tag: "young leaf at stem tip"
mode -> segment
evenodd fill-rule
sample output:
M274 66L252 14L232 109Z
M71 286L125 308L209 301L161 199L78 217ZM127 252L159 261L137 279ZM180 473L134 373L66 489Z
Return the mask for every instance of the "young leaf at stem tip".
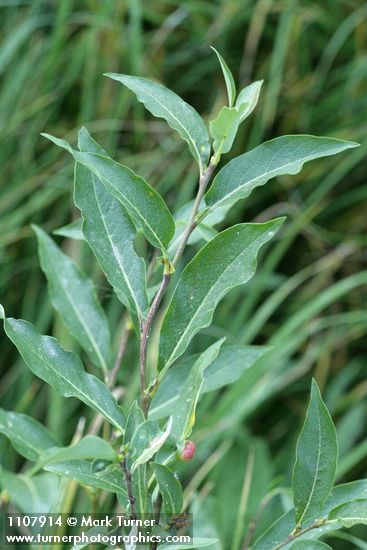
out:
M232 74L227 64L221 54L211 45L211 48L217 56L223 73L227 90L228 100L228 106L231 107L233 106L236 98L236 88L234 79Z
M75 167L74 188L74 198L76 206L80 209L83 219L82 230L85 238L95 255L102 269L121 302L134 314L141 319L145 317L145 313L148 308L148 301L146 289L146 272L144 260L137 255L134 248L134 241L136 234L136 230L124 206L107 189L99 178L89 169L77 162ZM78 145L81 152L95 153L108 156L83 127L78 134Z
M296 460L293 473L293 488L295 508L295 517L297 525L301 526L306 520L320 517L324 503L330 494L334 485L338 454L338 449L335 426L325 405L322 400L319 388L313 379L311 390L311 397L304 424L297 443L296 454Z
M38 250L41 267L47 279L49 295L54 308L60 315L70 333L79 343L86 352L92 363L103 370L105 375L110 367L111 353L111 338L107 319L98 299L93 283L77 265L65 254L59 248L56 244L40 227L32 225L38 240Z
M106 76L121 83L134 92L137 98L154 116L164 119L172 129L176 130L180 135L188 144L190 151L199 164L200 172L202 175L208 163L210 154L209 136L204 122L194 108L173 92L160 84L154 82L145 78L122 74L110 73L105 73Z
M142 230L145 236L150 243L165 253L168 245L174 234L175 228L174 220L163 199L142 177L136 175L131 169L118 163L110 158L99 154L80 152L73 149L67 141L43 133L42 135L60 147L68 151L74 158L78 162L93 172L104 184L109 192L122 203L133 220Z
M273 237L285 219L279 218L263 224L238 224L220 233L205 245L187 265L181 275L174 292L163 321L161 332L158 367L160 371L165 370L185 351L190 341L197 332L211 323L216 305L230 289L246 282L254 275L256 268L256 260L259 249Z

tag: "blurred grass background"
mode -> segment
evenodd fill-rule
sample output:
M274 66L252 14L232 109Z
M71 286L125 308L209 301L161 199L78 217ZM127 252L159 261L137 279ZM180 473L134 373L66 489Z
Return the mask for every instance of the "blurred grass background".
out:
M50 232L78 216L72 205L72 164L68 156L39 136L44 131L74 141L78 127L85 124L100 143L120 161L134 168L164 195L173 211L192 197L198 176L186 148L161 121L153 120L129 92L102 76L103 71L125 72L159 80L190 102L208 121L227 98L217 61L209 46L214 45L226 58L240 86L264 78L262 95L254 115L244 124L226 161L269 138L288 133L307 133L339 137L360 142L362 146L343 155L307 164L299 176L276 178L231 211L230 222L260 220L284 214L289 218L281 239L269 246L261 259L258 274L248 286L232 291L217 309L214 325L194 342L197 348L225 334L229 343L269 343L275 347L251 376L247 376L219 396L206 396L200 408L196 433L203 459L213 461L212 485L219 486L221 462L216 454L222 440L236 443L226 459L237 465L247 434L266 446L267 463L274 477L289 472L294 444L305 410L311 374L317 378L338 428L341 457L339 481L355 479L366 476L367 345L366 268L367 187L365 183L367 118L367 7L359 0L188 0L181 2L174 0L54 0L0 0L0 155L1 177L0 200L0 295L8 315L32 320L42 332L52 331L66 346L75 347L50 308L45 281L40 271L30 223L39 223ZM57 397L27 370L2 332L0 402L5 408L25 412L44 421L67 442L77 423L77 404ZM93 274L114 327L121 315L89 254L79 242L64 240L64 248ZM1 439L1 453L8 468L17 469L17 457ZM121 383L133 384L134 348L127 359ZM207 472L188 489L190 493L206 485Z

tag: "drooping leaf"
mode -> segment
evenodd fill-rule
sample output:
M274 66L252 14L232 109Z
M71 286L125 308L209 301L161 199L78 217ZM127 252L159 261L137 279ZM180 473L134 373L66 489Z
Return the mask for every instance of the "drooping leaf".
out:
M17 347L25 362L33 373L48 383L65 397L76 397L93 409L101 414L119 430L123 431L125 423L125 416L123 410L117 404L111 393L104 384L96 377L85 372L78 356L72 352L65 351L58 343L55 338L41 335L32 324L25 321L5 317L4 310L0 308L0 318L4 319L5 332Z
M136 230L124 207L106 188L100 179L91 170L76 162L74 186L74 198L76 206L80 209L83 217L82 229L85 239L89 244L109 282L116 292L118 297L130 310L142 318L148 306L146 288L145 261L136 254L133 243L136 234ZM96 153L107 156L105 152L93 139L84 127L79 133L79 147L82 152Z
M211 346L204 352L200 355L193 365L188 375L179 392L177 403L173 410L171 415L172 419L172 425L171 436L178 444L189 436L195 423L195 413L197 404L202 386L205 369L215 360L224 341L223 338Z
M57 500L59 492L59 480L56 476L49 473L41 473L31 477L24 474L15 474L0 467L0 486L8 492L12 502L16 504L20 511L24 513L49 513L52 509Z
M261 79L260 81L256 81L245 87L241 91L238 95L235 105L236 109L241 111L240 120L241 122L251 114L255 108L257 104L259 98L260 92L263 82ZM242 111L241 107L245 105L245 107Z
M229 105L229 107L233 107L236 97L236 88L233 76L229 68L222 55L213 47L210 48L215 52L217 56L222 70L226 85Z
M148 241L154 246L165 251L174 233L174 221L163 199L142 177L138 176L129 168L118 163L110 158L99 154L75 151L65 140L56 138L47 134L41 134L46 138L71 153L75 160L94 173L102 182L113 196L122 203L131 218L142 230Z
M46 465L44 469L63 477L77 481L82 484L90 485L101 489L126 496L125 480L119 466L115 465L109 465L105 468L105 464L99 471L98 465L89 462L85 460L71 460L53 464Z
M242 105L239 110L233 107L231 108L224 106L219 112L216 118L210 122L210 134L213 139L213 151L219 155L227 153L231 149L238 130L239 125L241 121L241 116L247 105Z
M298 541L293 544L289 547L293 550L332 550L330 546L322 542L318 541Z
M164 119L172 129L176 130L180 135L188 144L190 151L199 164L200 171L203 172L209 158L210 152L209 137L204 123L199 114L188 104L172 91L161 85L150 80L144 78L121 74L111 73L105 75L121 83L134 92L137 98L154 116Z
M53 231L53 234L76 240L85 240L82 231L82 219L79 218L67 225Z
M131 473L134 473L137 467L148 462L159 450L166 441L171 432L172 424L172 419L169 419L165 430L163 432L160 428L158 422L147 420L142 423L136 430L131 440L131 446L132 452L131 457L133 461L131 469Z
M39 422L27 415L2 409L0 409L0 432L8 438L15 449L21 455L30 460L35 461L39 460L43 452L52 447L56 447L60 444L49 431Z
M183 504L183 496L181 484L172 471L166 466L156 463L152 463L151 466L155 475L160 493L162 494L163 502L163 509L166 514L177 514L181 512Z
M47 279L49 294L52 304L61 317L71 334L86 352L91 361L98 367L107 373L111 356L110 334L107 319L98 300L93 283L75 264L67 255L63 253L50 237L39 227L33 225L38 241L38 249L41 267Z
M76 443L66 447L58 447L50 448L44 451L38 460L38 466L42 466L49 464L72 460L89 459L97 459L109 461L116 461L117 455L109 443L100 437L92 435L87 435Z
M293 475L293 486L296 522L299 526L307 519L320 517L323 506L331 492L335 479L338 451L335 427L327 409L323 402L316 382L313 379L310 402L303 427L297 443L296 458Z
M357 143L331 138L302 135L290 135L276 138L260 145L254 149L234 159L222 168L215 178L205 197L206 203L211 207L216 207L227 204L234 204L237 200L247 197L255 187L263 185L272 178L281 175L289 174L293 175L300 172L304 163L317 158L333 155L358 145Z
M284 219L280 218L263 224L239 224L222 232L203 247L185 268L179 280L164 318L161 333L159 356L159 370L166 370L186 349L190 341L197 332L211 323L215 308L223 296L232 288L248 281L255 274L257 254L262 245L269 241L279 228Z
M260 357L271 348L264 346L225 346L220 349L218 356L204 372L204 379L201 391L201 395L216 390L222 387L233 383L240 378L244 371L252 367ZM185 357L179 365L174 366L167 371L160 384L152 400L149 411L149 417L154 420L171 415L176 406L179 396L179 391L185 382L190 371L191 367L199 355Z
M367 499L356 499L338 506L331 511L328 517L329 520L340 520L345 527L349 528L357 524L362 524L367 525Z

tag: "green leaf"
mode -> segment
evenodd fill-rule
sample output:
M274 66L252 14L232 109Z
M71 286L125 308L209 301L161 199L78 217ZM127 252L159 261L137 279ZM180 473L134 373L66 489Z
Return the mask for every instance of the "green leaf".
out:
M236 96L236 88L233 76L227 64L221 54L213 47L210 48L215 52L217 56L222 70L226 85L229 105L231 108L234 104Z
M109 465L106 467L102 464L103 467L100 471L98 462L94 464L84 460L71 460L62 462L55 464L50 464L45 466L45 470L49 471L63 477L77 481L81 483L126 496L127 495L124 478L120 468L116 465Z
M301 525L307 519L320 517L323 505L330 494L334 483L337 463L338 451L335 427L327 409L323 402L316 382L312 380L311 397L305 421L297 443L296 458L293 475L293 487L295 507L295 516L297 525Z
M227 153L231 148L235 139L241 119L241 115L245 108L245 104L238 110L233 107L231 108L224 106L219 112L216 118L210 122L210 134L214 140L213 147L214 152L219 155Z
M294 175L300 172L305 162L318 158L336 154L350 148L357 147L357 143L331 138L302 135L290 136L276 138L260 145L256 148L232 160L218 173L205 197L207 205L216 207L227 204L234 204L237 200L247 197L255 187L263 185L269 180L277 176L288 174Z
M3 309L1 307L0 316L4 318L4 327L7 335L17 347L27 365L34 374L48 383L56 390L64 396L77 398L102 415L119 430L123 431L125 423L125 416L123 410L117 404L112 394L102 382L94 376L86 373L78 356L71 352L66 351L60 346L55 338L41 335L32 324L25 321L10 318L6 319Z
M53 234L71 239L84 241L84 237L82 231L82 219L77 219L69 224L58 229L53 231Z
M332 550L330 546L322 542L318 541L312 541L308 540L310 541L297 541L289 547L293 550Z
M131 457L133 460L131 470L133 474L137 467L148 462L159 450L166 441L171 432L172 424L172 419L169 419L165 431L161 431L158 422L146 420L137 428L131 440L131 451L132 449Z
M32 477L22 474L14 474L0 467L0 484L8 493L12 502L14 502L21 512L26 513L50 513L59 495L59 487L60 483L57 477L49 473L41 473Z
M138 176L129 168L118 163L110 158L94 153L79 152L75 150L65 141L46 134L41 134L46 138L71 153L75 160L90 170L100 179L107 189L126 209L129 215L142 230L148 241L154 246L165 251L174 233L175 228L174 221L163 199L142 177Z
M210 546L216 543L218 539L212 538L207 538L193 537L190 543L183 543L164 545L166 544L160 544L157 549L158 550L193 550L199 548Z
M144 78L121 74L111 73L106 73L105 75L121 83L134 92L137 98L154 116L164 119L172 129L176 130L180 135L188 144L190 151L199 164L201 174L209 161L210 150L209 139L206 127L200 116L193 107L188 104L173 92L165 87L150 80Z
M58 446L58 442L48 430L40 423L27 415L10 411L6 411L0 408L0 432L8 438L15 449L19 454L30 460L35 461L39 460L43 452L50 448Z
M116 453L108 442L97 436L91 435L87 435L76 443L66 447L50 448L44 451L39 459L37 466L42 467L47 464L56 463L63 461L85 459L97 459L109 461L111 462L116 461L117 457Z
M357 524L363 524L367 525L367 499L357 499L340 505L333 509L328 516L328 520L340 520L345 527L349 528Z
M159 370L166 370L186 349L190 341L197 332L211 324L216 305L230 289L246 282L254 275L256 267L256 257L261 246L270 240L283 222L284 218L280 218L263 224L239 224L222 232L203 247L185 268L179 280L164 318L161 333L159 356Z
M124 437L124 443L125 445L130 443L134 434L139 426L144 423L145 419L143 412L136 401L134 401L131 406L127 417L125 430Z
M84 236L94 253L102 269L123 304L142 319L148 307L148 300L146 290L146 272L144 260L136 254L133 243L136 235L136 230L125 209L122 205L106 188L102 182L92 171L76 162L74 186L74 198L76 206L80 209L83 219L82 229ZM86 129L82 128L79 133L79 147L82 152L96 153L107 156L103 149L95 142Z
M256 81L242 89L237 98L235 105L236 108L239 112L241 109L240 121L241 122L251 114L255 108L258 102L259 96L263 81ZM246 107L242 110L241 110L242 105Z
M152 462L151 466L155 475L159 489L162 495L163 501L163 509L166 514L176 514L181 512L183 504L183 496L181 484L170 469L163 465Z
M63 253L49 236L39 227L33 226L38 242L38 249L41 267L47 279L49 294L53 306L60 315L70 333L79 343L86 352L93 364L107 372L111 356L110 334L107 319L98 300L93 283L74 263L68 256Z
M225 346L220 349L218 356L204 372L204 379L202 387L201 394L214 391L229 384L233 383L241 377L244 371L252 367L260 357L271 348L264 346ZM152 400L149 411L149 417L153 420L165 417L171 415L176 406L179 396L179 390L183 385L189 374L192 365L198 357L198 355L191 355L184 358L182 362L168 370L162 380Z
M211 346L198 357L191 369L188 376L179 392L177 404L173 409L172 416L172 425L171 436L178 444L189 436L195 423L195 414L196 408L203 382L204 371L216 358L225 339L223 338Z

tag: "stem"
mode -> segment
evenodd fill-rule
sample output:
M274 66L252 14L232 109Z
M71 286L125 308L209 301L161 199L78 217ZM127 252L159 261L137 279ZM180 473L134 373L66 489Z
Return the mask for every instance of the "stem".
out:
M208 167L200 178L198 192L186 227L172 263L165 267L163 278L151 305L146 319L142 325L141 331L140 354L140 381L141 405L145 416L147 416L150 402L149 395L146 394L146 368L148 341L152 325L165 292L174 271L174 268L181 257L191 234L197 225L196 216L198 212L204 193L216 167L216 163L212 159Z
M154 503L153 509L154 519L154 523L155 525L159 525L161 509L163 500L162 495L159 491L157 498ZM157 550L158 544L158 542L153 542L151 546L151 550Z
M278 550L282 548L296 539L302 535L314 529L319 528L319 527L327 524L328 523L326 519L319 519L321 520L316 520L314 523L307 527L292 532L287 538L272 548L272 550Z
M132 480L130 471L127 462L127 458L125 457L120 463L121 467L123 471L126 483L128 495L128 497L130 505L131 519L136 520L137 518L136 508L135 503L135 497L133 496L132 485Z

